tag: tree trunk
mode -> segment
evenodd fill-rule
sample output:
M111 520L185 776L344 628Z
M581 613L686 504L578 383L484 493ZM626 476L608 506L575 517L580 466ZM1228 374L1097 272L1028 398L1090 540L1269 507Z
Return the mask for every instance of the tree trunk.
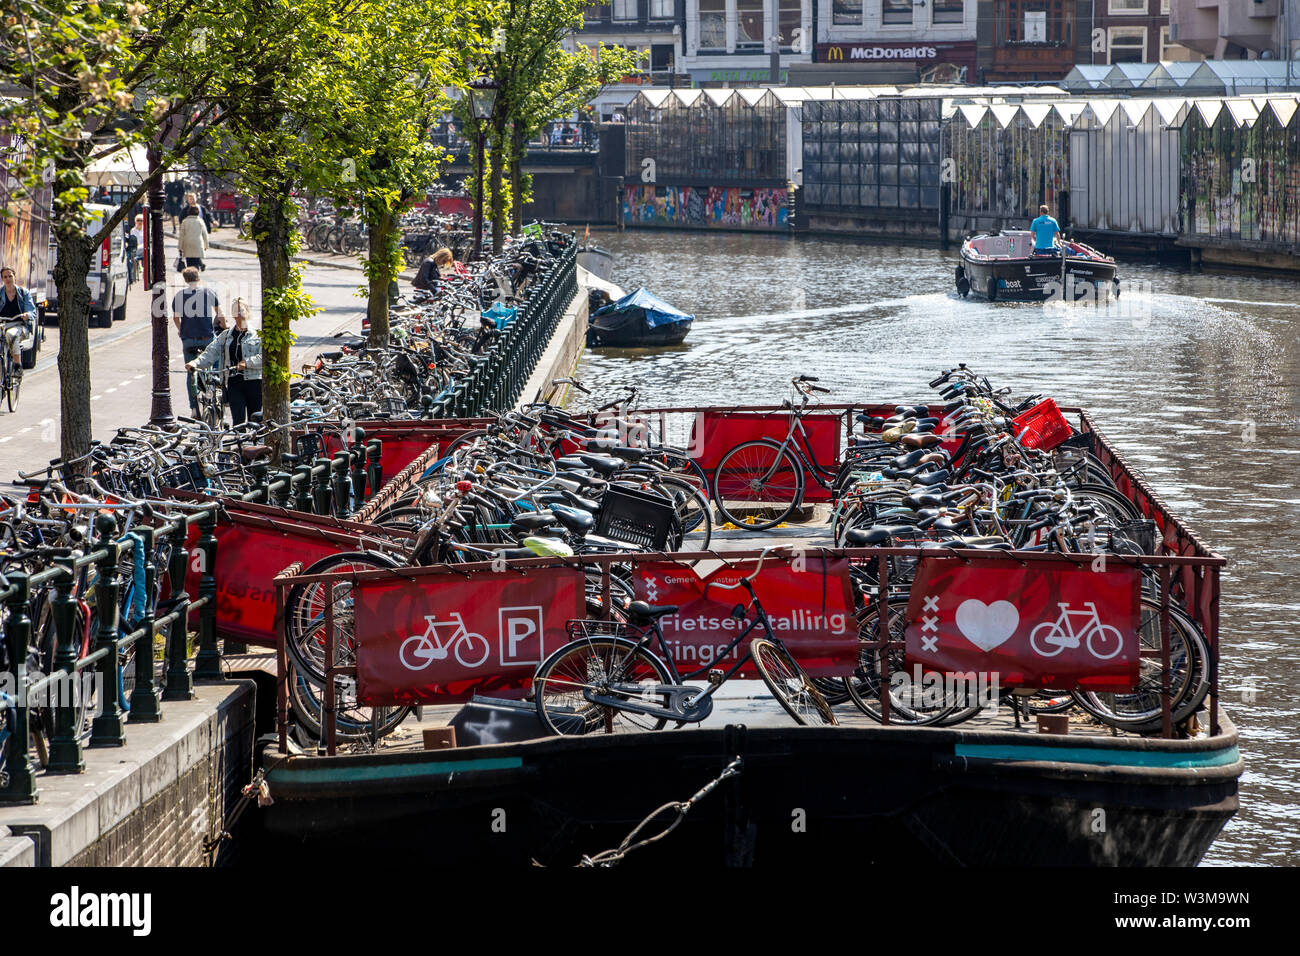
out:
M388 244L396 229L396 219L391 210L385 205L372 219L369 225L369 260L370 264L368 302L369 336L368 343L370 348L377 349L387 348L389 341L389 290L394 277L388 256Z
M291 316L280 309L268 307L268 292L283 289L290 284L291 263L288 248L291 224L284 211L290 195L289 183L269 184L260 191L252 231L256 237L262 290L263 404L263 421L285 426L268 434L268 443L271 448L273 467L280 468L282 455L289 450L289 349L291 338Z
M65 462L88 455L92 435L88 327L90 300L88 276L93 247L90 239L76 227L58 231L58 255L53 277L58 291L59 337L58 364L60 383L61 440L60 455ZM84 463L71 468L78 474L85 474ZM67 208L56 211L68 214L67 223L76 219Z
M493 253L499 255L503 250L506 224L503 188L504 168L507 161L508 152L504 127L504 118L494 125L491 136L491 160L490 190L492 227L492 243Z
M510 183L512 200L510 213L511 223L511 234L517 238L521 233L523 208L521 164L524 153L524 136L519 126L515 125L512 129L511 137L510 162Z

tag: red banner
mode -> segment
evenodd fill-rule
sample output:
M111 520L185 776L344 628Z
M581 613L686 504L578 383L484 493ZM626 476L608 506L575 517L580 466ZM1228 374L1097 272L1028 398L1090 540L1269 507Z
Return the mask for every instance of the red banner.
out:
M921 558L909 598L906 649L908 671L919 665L924 672L996 674L999 687L1082 688L1097 691L1124 691L1135 687L1139 663L1140 572L1131 566L1109 565L1103 572L1065 561L1023 563L999 559L968 562L949 557Z
M790 412L782 410L772 412L736 413L705 411L699 414L693 423L690 448L697 451L696 461L710 478L723 456L740 443L761 438L770 438L780 443L785 439L790 427ZM807 434L807 448L797 430L791 447L798 447L806 456L810 448L818 464L834 473L839 463L844 425L840 414L807 414L802 421ZM831 494L816 484L811 475L805 474L805 501L828 501ZM786 469L778 473L777 483L783 487L789 482L780 481L780 474L790 475Z
M852 612L853 604L847 560L797 556L791 559L769 557L753 586L775 633L809 674L823 678L850 674L858 659L858 628ZM731 585L754 570L753 562L717 569L702 580L691 566L666 562L649 562L637 565L637 597L659 605L677 605L680 610L659 620L671 654L683 677L689 671L710 666L727 669L747 652L749 638L766 636L761 626L725 657L719 656L747 625L730 617L735 605L749 602L744 588L726 590L708 585ZM737 676L758 676L749 663ZM755 618L751 610L746 620Z
M474 694L526 688L539 662L567 641L566 622L585 616L584 573L570 568L530 569L526 575L517 572L431 575L403 581L359 582L352 590L357 648L357 700L364 705L396 705L463 700Z

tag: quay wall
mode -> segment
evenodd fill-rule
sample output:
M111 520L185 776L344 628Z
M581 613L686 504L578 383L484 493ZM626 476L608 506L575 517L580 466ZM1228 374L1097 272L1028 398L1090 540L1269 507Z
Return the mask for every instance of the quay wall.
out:
M255 732L255 686L250 680L197 684L195 700L166 703L164 720L151 724L128 724L125 747L85 749L86 773L59 775L39 771L37 804L0 807L0 866L205 866L203 842L231 825L230 815L252 773ZM218 852L217 863L228 862L235 850L230 840Z

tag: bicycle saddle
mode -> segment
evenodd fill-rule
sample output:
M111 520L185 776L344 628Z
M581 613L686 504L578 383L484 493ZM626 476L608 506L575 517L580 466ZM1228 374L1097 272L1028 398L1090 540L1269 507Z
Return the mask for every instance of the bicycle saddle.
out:
M637 600L632 602L627 609L630 618L643 622L653 620L666 615L673 614L678 610L678 606L670 605L656 606L644 601Z
M552 514L569 530L577 534L584 534L593 528L595 523L595 517L590 512L559 504L554 504L551 509Z
M886 544L896 535L915 531L909 526L875 526L867 529L855 528L846 530L845 539L851 546L862 547Z
M646 449L615 445L605 450L610 455L631 462L639 462L647 453Z
M551 511L540 511L536 512L525 512L514 516L511 523L516 527L530 532L553 526L556 522L556 518Z
M914 475L911 480L915 483L927 486L932 486L944 483L950 475L949 469L941 469L927 473Z
M605 476L611 475L623 468L624 463L622 459L591 454L580 454L575 456L584 464Z
M960 535L940 542L932 541L923 542L921 547L934 548L950 548L955 547L985 550L1013 550L1011 543L999 537L993 536L966 537Z
M899 439L899 443L908 448L917 449L926 449L940 444L942 440L938 435L931 432L922 431L906 434Z

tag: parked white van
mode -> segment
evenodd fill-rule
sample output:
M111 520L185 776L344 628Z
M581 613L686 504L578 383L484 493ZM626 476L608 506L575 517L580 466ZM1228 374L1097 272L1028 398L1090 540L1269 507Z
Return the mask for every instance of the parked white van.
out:
M113 321L125 319L127 298L129 290L126 242L120 224L103 241L91 261L88 282L91 293L89 323L91 327L109 328ZM42 322L52 319L57 320L58 298L53 276L57 255L54 236L52 232L45 300L39 304ZM93 230L99 222L116 211L116 206L88 203L85 207L90 221L87 228Z

